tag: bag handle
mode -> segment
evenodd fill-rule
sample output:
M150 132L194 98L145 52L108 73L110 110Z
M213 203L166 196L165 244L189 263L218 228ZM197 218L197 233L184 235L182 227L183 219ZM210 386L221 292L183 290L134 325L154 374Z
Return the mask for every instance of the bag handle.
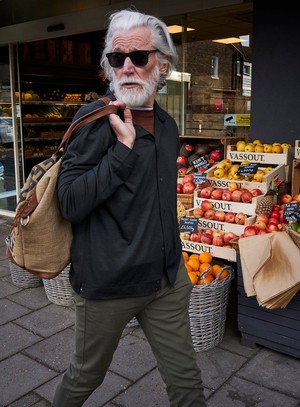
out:
M65 149L66 145L67 145L69 140L75 131L97 119L98 119L106 115L112 114L116 114L119 106L111 105L107 104L112 100L108 97L104 97L98 100L104 101L105 105L90 112L80 117L72 123L65 133L62 139L60 144L57 149L58 153L61 148Z

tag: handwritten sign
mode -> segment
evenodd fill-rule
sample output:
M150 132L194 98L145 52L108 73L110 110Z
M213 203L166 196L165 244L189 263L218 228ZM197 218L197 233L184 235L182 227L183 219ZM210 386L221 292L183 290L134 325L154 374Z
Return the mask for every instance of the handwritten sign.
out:
M259 165L258 163L250 163L248 164L241 164L238 169L237 174L238 175L246 176L247 175L254 174L257 172Z
M285 204L284 208L283 217L286 221L289 221L300 222L300 202L294 202L296 203L291 203Z
M206 180L207 174L205 173L195 173L194 176L193 182L196 184L202 184L206 182Z
M192 160L192 164L196 169L203 168L209 168L210 166L210 164L204 156L202 156L197 159L193 161Z
M179 228L180 232L190 233L194 233L197 232L198 228L198 220L197 218L187 217L181 217L180 219L180 223Z

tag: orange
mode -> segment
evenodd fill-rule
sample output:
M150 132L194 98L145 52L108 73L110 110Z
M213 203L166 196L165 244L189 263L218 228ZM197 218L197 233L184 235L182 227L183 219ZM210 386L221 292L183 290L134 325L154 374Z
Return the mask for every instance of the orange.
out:
M193 272L193 269L186 261L185 266L187 270L187 272Z
M188 261L189 257L188 253L186 252L182 252L183 257L185 262Z
M219 280L222 280L226 278L229 274L228 270L223 270L223 271L219 277Z
M218 264L213 264L215 265L212 265L211 273L216 279L216 277L222 269L222 266Z
M189 257L189 258L193 258L198 260L199 262L199 255L194 253L192 253Z
M212 267L210 263L200 263L200 265L199 269L200 273L204 273L202 272L206 271L206 274L209 274L211 270L211 266Z
M190 256L190 257L187 263L189 265L192 267L193 271L198 271L199 269L200 262L199 262L198 258L194 258Z
M198 283L199 277L199 273L197 272L188 272L189 278L190 276L191 282L194 284L192 285L196 285Z
M213 257L212 256L209 252L203 252L199 254L199 259L201 263L211 263Z
M206 285L211 283L214 279L214 277L210 274L206 274L205 276L199 279L197 284L200 285Z

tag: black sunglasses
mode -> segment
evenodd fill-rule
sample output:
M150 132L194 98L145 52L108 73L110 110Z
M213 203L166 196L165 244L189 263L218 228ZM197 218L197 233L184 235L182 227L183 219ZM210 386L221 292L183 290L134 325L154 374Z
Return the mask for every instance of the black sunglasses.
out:
M119 68L123 67L126 58L129 57L133 64L137 67L141 67L146 66L148 62L149 54L158 52L160 51L156 49L154 50L140 50L134 51L127 53L119 52L115 52L107 53L106 56L108 59L110 65L114 68Z

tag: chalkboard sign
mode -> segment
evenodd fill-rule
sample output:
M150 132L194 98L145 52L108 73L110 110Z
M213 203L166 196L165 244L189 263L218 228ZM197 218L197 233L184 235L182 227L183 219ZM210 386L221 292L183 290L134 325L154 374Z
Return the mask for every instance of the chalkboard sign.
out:
M179 225L180 232L190 233L194 233L197 232L198 228L198 220L197 218L187 217L181 217L180 220L180 227Z
M207 174L205 173L195 173L194 176L193 182L196 184L202 184L206 182L206 178Z
M238 167L237 175L241 175L244 176L252 174L254 174L257 172L259 165L258 163L251 163L247 164L240 164L239 169Z
M210 167L210 164L205 157L206 156L202 156L197 159L192 161L192 165L197 169L202 168L206 168L206 169Z
M300 202L294 202L296 203L291 203L285 204L284 208L283 217L286 221L289 221L300 222Z

